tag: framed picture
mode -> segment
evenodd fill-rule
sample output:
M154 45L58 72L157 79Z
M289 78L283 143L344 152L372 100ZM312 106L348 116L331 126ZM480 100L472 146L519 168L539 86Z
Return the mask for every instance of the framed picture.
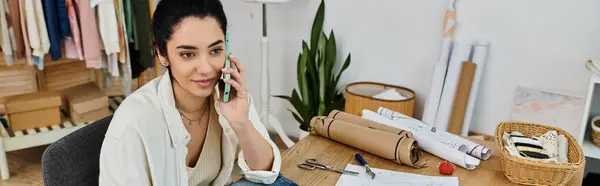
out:
M510 119L516 121L520 121L536 123L560 128L567 131L576 138L579 134L581 121L585 104L585 99L582 97L558 93L519 86L516 90Z

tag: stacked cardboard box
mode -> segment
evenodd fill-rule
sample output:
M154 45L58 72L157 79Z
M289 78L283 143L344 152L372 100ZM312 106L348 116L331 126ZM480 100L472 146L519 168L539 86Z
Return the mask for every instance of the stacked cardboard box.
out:
M62 91L63 101L71 122L76 123L92 122L103 118L109 115L108 105L109 105L107 96L103 90L101 90L97 84L93 82L88 83L68 88Z

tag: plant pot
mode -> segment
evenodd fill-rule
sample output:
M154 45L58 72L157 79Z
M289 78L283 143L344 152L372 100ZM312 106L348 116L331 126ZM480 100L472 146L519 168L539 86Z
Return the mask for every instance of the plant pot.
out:
M299 140L300 140L309 135L310 133L306 131L302 130L299 130L298 132L298 136Z

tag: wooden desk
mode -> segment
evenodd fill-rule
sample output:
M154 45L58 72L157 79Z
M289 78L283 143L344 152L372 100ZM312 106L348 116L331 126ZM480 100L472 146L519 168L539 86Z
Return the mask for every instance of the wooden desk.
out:
M300 141L283 153L282 162L282 174L300 185L335 185L340 177L339 173L322 170L306 170L297 167L297 164L308 158L317 158L321 163L333 165L339 168L345 168L348 163L357 164L353 155L360 152L371 167L397 171L435 176L441 176L437 170L437 164L443 160L426 152L423 154L429 166L428 168L417 169L386 160L343 144L332 141L323 137L310 135ZM452 176L459 177L459 185L519 185L508 181L503 173L498 148L495 143L473 139L473 141L481 144L492 149L493 153L492 157L488 160L482 162L475 170L471 171L465 169L461 167L457 167ZM571 186L578 186L582 185L584 171L583 168L576 173L568 184Z

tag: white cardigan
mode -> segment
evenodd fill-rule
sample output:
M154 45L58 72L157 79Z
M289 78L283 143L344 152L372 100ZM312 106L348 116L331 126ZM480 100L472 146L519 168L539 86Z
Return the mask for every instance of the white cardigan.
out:
M125 99L115 113L105 136L100 155L100 172L99 181L100 185L134 185L138 186L147 185L169 186L188 185L188 180L185 160L187 153L187 145L189 141L190 135L185 128L175 104L171 81L168 71L162 76L151 81ZM221 114L216 100L213 110L218 116L218 120L223 129L222 146L222 164L220 172L213 182L213 185L227 185L232 183L231 176L233 170L236 152L240 150L238 154L238 164L245 178L251 182L269 184L274 182L278 177L281 165L281 156L277 147L270 138L254 107L251 96L249 96L250 106L249 119L257 131L266 139L273 149L274 157L273 165L270 171L253 171L249 168L238 145L238 139L225 118ZM214 95L219 95L217 90Z

